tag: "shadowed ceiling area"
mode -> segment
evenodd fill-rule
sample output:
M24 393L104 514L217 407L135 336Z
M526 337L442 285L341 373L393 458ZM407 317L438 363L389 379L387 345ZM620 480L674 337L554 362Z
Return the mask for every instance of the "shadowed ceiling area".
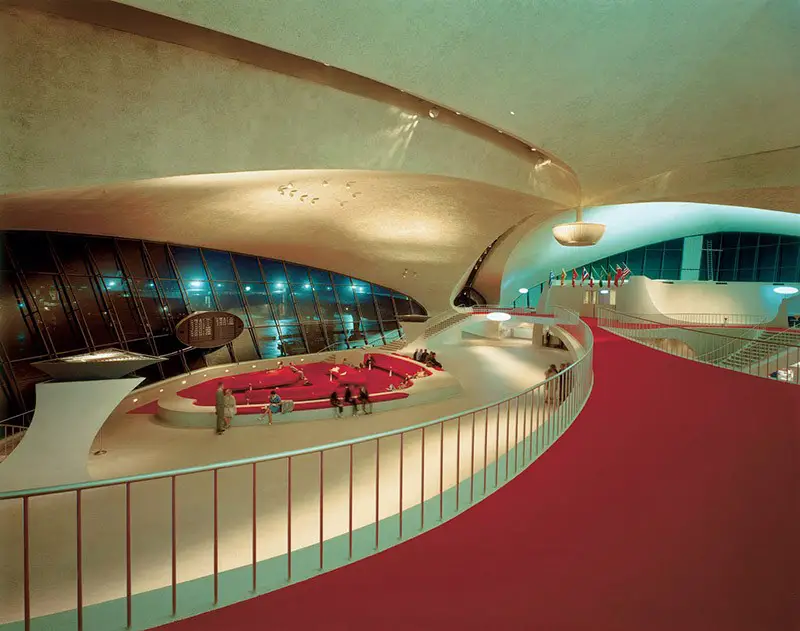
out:
M333 4L312 0L268 0L230 4L209 0L179 3L168 0L130 0L130 4L328 63L421 95L492 124L558 154L577 171L587 196L594 198L656 174L716 160L800 145L800 17L800 4L795 0L558 0L475 2L412 0L387 5L369 0L338 0Z
M559 204L499 187L453 178L364 171L272 171L173 177L114 185L0 197L0 212L4 229L48 230L135 238L208 247L277 258L367 278L413 296L433 313L448 306L449 298L489 242L526 218L535 225L557 215Z

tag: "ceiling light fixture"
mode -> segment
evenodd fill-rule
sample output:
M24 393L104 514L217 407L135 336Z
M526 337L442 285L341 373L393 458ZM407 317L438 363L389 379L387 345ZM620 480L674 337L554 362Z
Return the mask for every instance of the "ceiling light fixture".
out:
M554 237L561 246L572 247L583 247L595 245L601 240L607 227L603 224L595 223L587 223L582 221L582 207L576 208L576 221L568 223L556 225L552 230Z
M525 288L521 288L518 290L520 294L525 294L529 293L529 289Z
M787 286L778 286L773 289L774 293L782 295L794 295L800 292L798 288Z
M440 111L437 107L432 107L431 109L430 107L428 114L431 119L435 119L438 118Z

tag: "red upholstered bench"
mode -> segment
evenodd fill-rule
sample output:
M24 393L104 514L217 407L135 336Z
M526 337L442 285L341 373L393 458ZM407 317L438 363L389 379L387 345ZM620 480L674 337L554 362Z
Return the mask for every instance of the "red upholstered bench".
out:
M177 394L182 397L195 400L197 405L215 405L215 395L218 382L222 382L224 388L230 388L234 390L244 390L252 386L254 396L256 391L266 393L267 399L272 388L290 386L299 383L299 375L286 366L281 369L222 377L218 379L211 379L202 383L180 390Z
M299 411L332 408L329 399L319 399L295 402L294 411ZM397 391L371 395L372 404L378 404L382 402L406 398L409 396L407 392ZM261 414L264 406L254 406L245 406L237 407L237 414Z
M428 375L432 374L429 370L421 367L417 364L403 358L382 354L374 354L370 356L374 359L374 366L401 376L415 376L421 369Z

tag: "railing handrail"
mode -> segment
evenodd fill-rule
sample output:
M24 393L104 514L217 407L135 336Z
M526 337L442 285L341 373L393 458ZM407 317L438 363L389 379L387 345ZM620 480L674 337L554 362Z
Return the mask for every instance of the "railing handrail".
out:
M644 318L638 315L630 314L598 306L597 312L609 312L621 316L634 319L651 324L659 325L663 328L672 328L690 331L706 335L719 337L731 340L743 341L745 338L715 332L705 331L699 331L694 327L684 326L667 322L663 322ZM786 344L772 344L778 346L796 347L800 345Z
M462 416L497 406L524 395L559 377L556 375L534 384L514 395L504 397L495 401L435 419L393 430L307 448L204 465L200 465L179 469L131 475L127 476L45 487L7 491L0 491L0 500L56 494L70 491L114 486L122 484L174 477L276 460L327 451L389 437L447 422ZM593 337L590 330L577 313L562 307L555 307L568 317L573 316L577 322L564 322L564 324L583 325L588 333L588 345L584 347L581 355L567 367L568 371L585 360L593 346Z

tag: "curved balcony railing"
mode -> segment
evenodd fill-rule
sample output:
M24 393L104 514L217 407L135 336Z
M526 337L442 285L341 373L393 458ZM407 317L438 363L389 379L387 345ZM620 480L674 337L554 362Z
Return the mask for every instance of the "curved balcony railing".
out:
M592 387L593 338L589 327L573 312L557 308L555 319L580 343L576 358L565 371L510 397L454 415L400 429L301 450L198 467L55 487L0 493L0 521L5 552L0 563L0 624L15 623L14 628L81 629L146 628L264 593L357 560L423 532L458 514L510 480L543 453L570 425L585 404Z
M692 327L686 324L680 326L660 320L649 319L638 315L625 314L607 308L597 308L598 324L603 328L628 339L680 357L756 376L771 378L787 383L800 384L800 332L796 329L787 329L783 331L772 331L762 328L760 324L740 328L738 335L733 335L733 329L728 333L712 332ZM717 325L697 324L701 327Z

